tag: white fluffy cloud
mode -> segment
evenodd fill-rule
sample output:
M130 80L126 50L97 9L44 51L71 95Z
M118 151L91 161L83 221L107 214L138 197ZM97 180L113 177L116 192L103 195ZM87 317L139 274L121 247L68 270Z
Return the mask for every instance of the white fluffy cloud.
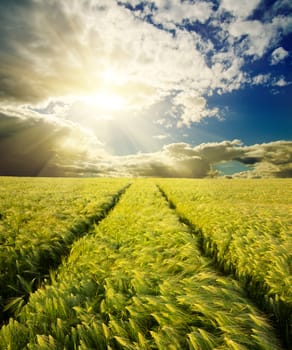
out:
M284 77L280 77L280 78L274 80L273 85L273 86L282 87L289 85L289 84L285 79Z
M269 23L265 24L256 20L251 21L237 21L231 24L229 29L230 35L237 39L245 38L241 41L240 45L242 52L246 55L254 56L259 58L265 53L271 43L277 35L277 27Z
M270 80L270 74L260 74L255 76L254 76L252 80L252 83L255 85L263 85L267 84Z
M273 51L271 55L271 63L272 65L276 65L277 64L283 60L289 55L288 51L286 51L283 47L279 47Z
M1 55L0 60L0 100L11 103L28 103L32 105L51 99L66 101L73 101L67 109L66 118L70 119L85 96L98 99L105 95L114 102L119 98L127 115L133 115L168 99L169 109L173 106L176 111L177 122L172 125L189 125L205 118L218 116L218 110L208 108L208 97L216 92L221 94L239 89L249 83L260 84L260 75L253 79L245 70L246 61L250 58L258 59L277 44L281 35L291 32L292 18L278 13L283 6L283 0L273 7L275 16L261 21L248 19L260 4L260 0L245 0L241 1L221 0L218 10L212 1L203 0L195 2L191 1L167 0L143 1L88 0L40 1L28 0L8 2L0 6ZM278 62L287 56L284 49L280 47L272 52L272 64ZM100 118L110 118L114 112L108 113L101 108L95 108L92 114L100 114ZM220 21L228 11L231 19ZM190 32L188 25L199 28ZM61 111L64 118L65 109ZM129 9L129 5L135 8Z
M174 105L182 108L182 113L181 120L178 126L185 125L190 126L192 122L198 122L205 117L209 117L218 115L219 110L215 108L213 109L207 109L207 102L205 98L196 94L191 91L187 91L179 94L175 97L174 101Z
M175 90L183 91L187 88L196 89L198 94L204 94L209 87L210 70L205 61L204 54L196 46L196 42L201 48L202 44L201 37L178 29L175 36L144 21L137 20L130 11L112 1L102 3L94 1L67 1L59 2L55 0L49 2L33 3L30 8L18 6L14 9L17 16L17 21L25 30L26 36L16 30L12 33L6 29L10 26L18 28L16 18L4 17L2 25L5 34L1 41L11 48L0 57L0 98L5 100L35 103L50 98L65 98L99 94L105 89L110 89L112 94L120 96L125 102L129 109L146 108L156 103ZM183 12L188 13L191 5L193 16L210 16L210 4L202 2L195 6L188 4L181 7ZM179 16L185 17L182 12Z
M212 69L212 78L211 87L215 90L220 94L240 89L244 85L247 80L247 76L242 70L244 63L243 58L236 56L232 49L227 52L214 54L212 58L213 64Z
M243 0L239 1L229 0L221 0L221 2L220 7L226 11L230 12L231 13L236 17L245 18L252 14L255 9L256 9L260 2L260 0Z
M256 20L242 20L238 18L230 24L229 28L229 32L232 36L228 39L234 44L232 38L233 37L240 42L236 45L241 53L242 54L252 56L256 59L260 58L267 52L269 48L275 46L282 34L282 33L286 34L292 31L292 17L284 17L280 15L263 22Z
M154 21L167 27L168 28L174 28L173 24L181 24L183 20L187 20L191 22L198 21L204 23L209 19L212 13L212 5L210 2L200 1L193 3L185 2L181 3L180 1L176 0L156 0L154 2L158 9L154 14Z

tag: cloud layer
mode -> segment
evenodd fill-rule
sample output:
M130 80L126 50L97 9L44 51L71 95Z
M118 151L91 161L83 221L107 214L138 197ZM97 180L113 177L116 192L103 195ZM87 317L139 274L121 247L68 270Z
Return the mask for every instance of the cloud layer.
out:
M0 154L1 158L0 175L33 176L123 176L169 177L202 178L214 173L214 165L235 160L250 167L249 171L234 175L240 177L292 177L292 141L279 141L248 146L243 145L239 140L205 143L194 147L187 143L174 143L166 145L159 151L118 157L106 153L96 138L85 130L80 129L78 125L66 121L52 120L52 118L28 118L24 112L19 116L8 114L8 110L0 112Z
M258 60L271 51L270 61L273 66L287 57L289 53L282 47L277 47L278 43L283 36L291 31L292 17L283 15L283 8L288 6L284 1L278 0L261 19L252 19L252 14L262 5L259 0L235 2L230 0L214 1L193 1L165 0L143 1L86 0L42 1L34 0L1 2L0 9L1 52L0 57L0 101L33 104L49 100L62 100L69 105L84 96L101 94L108 89L113 96L119 96L125 103L125 108L129 114L152 106L166 98L175 110L179 125L190 125L207 117L220 117L220 110L208 107L208 96L217 93L231 92L255 81L245 69L245 65L252 60ZM266 76L265 84L281 77ZM70 120L70 112L65 116ZM256 85L263 83L258 79Z
M0 175L29 176L69 176L68 168L75 168L75 164L81 161L85 163L94 157L97 160L105 155L101 145L94 135L74 123L66 121L62 121L51 116L43 117L30 111L20 110L17 114L7 109L0 108ZM81 172L81 169L77 169L76 175Z
M173 142L173 129L204 122L209 118L222 119L221 110L209 101L211 97L226 94L250 86L267 86L276 93L290 84L289 76L278 72L291 58L291 54L282 39L292 31L291 3L286 0L278 0L265 7L265 2L258 0L190 0L186 1L174 0L49 0L2 0L0 7L0 175L85 176L132 176L205 177L214 172L214 166L221 162L237 161L248 166L250 170L237 176L291 176L291 142L283 141L247 146L236 140L208 143L193 147L189 143ZM116 120L116 129L128 134L134 144L134 137L162 145L162 139L169 144L132 155L118 157L105 151L106 147L97 139L96 120ZM141 122L139 133L136 126L138 117ZM144 117L150 120L147 126L142 122ZM265 60L266 68L262 69L261 60ZM254 74L251 66L259 67ZM110 137L119 136L118 131Z

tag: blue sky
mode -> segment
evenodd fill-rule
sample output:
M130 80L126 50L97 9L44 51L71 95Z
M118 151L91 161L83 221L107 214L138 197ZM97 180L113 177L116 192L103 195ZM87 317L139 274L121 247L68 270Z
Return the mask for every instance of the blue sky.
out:
M148 1L82 0L62 1L15 0L0 2L0 127L1 175L62 176L139 176L204 177L218 169L218 175L231 174L240 177L292 177L292 72L292 6L290 0L158 0Z

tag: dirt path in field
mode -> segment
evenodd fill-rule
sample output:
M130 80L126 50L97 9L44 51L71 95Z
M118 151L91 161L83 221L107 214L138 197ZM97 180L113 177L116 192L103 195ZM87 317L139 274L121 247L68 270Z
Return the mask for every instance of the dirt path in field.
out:
M270 318L271 323L276 330L280 339L281 339L283 348L290 350L291 348L292 340L287 338L287 320L283 320L282 323L277 320L276 317L271 314L271 310L267 310L264 303L258 298L256 298L248 283L243 284L236 278L235 271L232 267L227 271L217 260L217 255L211 255L207 252L205 248L207 243L202 231L187 219L183 217L176 211L176 207L174 203L169 199L167 195L161 187L157 185L159 191L165 200L168 204L169 208L173 211L183 225L186 226L190 234L198 239L198 247L203 257L209 259L212 267L216 272L232 279L240 283L242 287L246 292L246 298L255 304L260 310L266 314L267 318ZM264 299L264 293L261 298Z
M120 190L114 195L112 197L111 201L103 206L102 211L96 215L88 217L85 217L76 223L67 231L72 233L71 237L67 239L65 243L62 242L63 245L61 254L55 253L53 257L51 257L52 253L48 256L40 268L40 271L35 272L35 274L28 277L19 275L20 283L17 289L11 287L11 291L7 289L6 294L2 293L2 301L0 295L0 327L8 321L10 317L15 316L26 305L29 300L30 294L34 292L39 288L41 288L44 283L50 283L50 271L54 271L58 269L63 260L67 258L70 254L71 248L74 242L78 241L82 237L88 234L94 225L98 225L103 220L104 220L115 207L127 190L131 185L131 183Z
M228 276L232 275L232 273L224 271L218 264L216 260L216 257L211 256L210 254L206 252L205 248L205 239L201 230L196 227L188 220L177 212L175 204L170 200L169 199L167 195L162 188L158 185L157 186L157 187L159 191L167 203L169 207L175 214L181 223L187 227L190 234L190 235L195 236L199 239L198 242L198 247L202 255L203 256L210 259L212 262L214 269L224 275Z
M220 273L210 258L205 258L199 247L199 240L187 225L183 223L153 181L146 181L137 180L116 202L103 219L86 236L75 242L66 261L60 266L52 282L31 295L29 301L18 318L19 322L11 322L0 331L0 349L22 350L29 343L31 348L38 349L38 341L41 337L48 342L48 335L57 348L79 348L80 344L89 349L170 349L174 350L189 349L228 349L283 350L268 320L246 296L243 289L231 278ZM22 331L28 336L18 347L11 346L11 341L21 336ZM8 344L1 349L1 335Z

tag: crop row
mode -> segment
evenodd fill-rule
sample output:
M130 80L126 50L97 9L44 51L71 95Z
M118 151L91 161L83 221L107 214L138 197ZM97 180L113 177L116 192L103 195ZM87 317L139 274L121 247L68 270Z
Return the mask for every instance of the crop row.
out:
M2 320L12 311L20 307L25 303L30 291L34 290L49 273L49 269L55 267L60 263L63 256L67 254L74 239L84 234L93 221L101 219L114 203L122 188L126 185L126 181L122 180L54 179L2 178L0 184L0 308Z
M161 189L172 204L183 221L187 222L199 234L203 251L213 257L222 270L233 273L250 294L263 309L273 314L288 348L291 344L292 292L292 241L291 236L292 218L291 214L292 182L288 180L269 180L251 180L242 181L218 180L214 181L206 180L199 181L179 180L163 180L159 181Z
M274 350L281 349L273 329L263 314L246 298L243 290L235 281L216 272L207 258L202 257L198 245L198 239L190 234L187 226L181 223L152 181L137 180L125 193L119 202L106 218L96 225L90 235L86 235L74 243L70 254L51 278L51 283L31 294L28 303L0 330L0 350L36 349L40 350L49 349L143 349L178 350L182 349L207 350L215 349L252 350Z

